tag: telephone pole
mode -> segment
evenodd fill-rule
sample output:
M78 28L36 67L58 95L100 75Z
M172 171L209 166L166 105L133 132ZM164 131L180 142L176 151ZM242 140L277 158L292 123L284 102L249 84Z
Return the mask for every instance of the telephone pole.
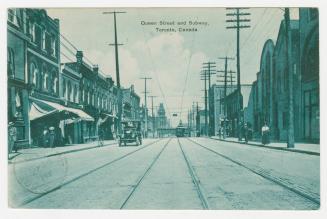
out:
M145 136L147 139L148 135L148 116L147 101L147 95L149 92L147 90L147 80L153 79L149 77L143 77L139 79L143 79L145 83L144 93L145 103L144 101L145 105Z
M234 60L234 58L229 57L225 56L227 57L222 57L218 59L224 59L225 61L225 69L223 70L219 70L216 72L223 72L224 74L224 92L224 127L223 137L225 140L226 136L226 128L227 107L226 101L227 91L227 81L228 83L227 74L229 73L231 74L236 72L230 71L228 73L228 60ZM232 80L232 75L231 77L231 83L233 82Z
M152 132L153 136L152 136L154 139L155 135L155 121L154 110L153 99L157 97L158 96L154 96L153 95L149 96L151 99L151 106L152 104L151 109L152 113L151 111L152 117Z
M247 12L243 12L243 11L249 9L247 8L226 8L227 11L232 11L232 13L227 13L226 16L228 17L232 17L232 19L227 19L226 21L227 23L231 23L235 24L232 26L228 26L225 28L230 29L236 29L237 37L237 55L236 53L237 59L237 90L238 96L237 94L238 104L238 117L237 119L238 135L239 141L241 138L240 131L240 126L239 124L241 120L241 117L240 112L243 107L243 102L241 99L241 89L240 82L241 84L240 71L240 30L246 28L250 28L250 25L246 22L250 22L250 20L243 16L248 16L251 14Z
M208 77L207 70L202 70L201 73L201 80L204 80L204 93L205 105L204 109L205 107L205 122L204 135L207 136L208 134L208 125L207 112L208 114L207 105L207 81Z
M118 46L124 45L118 43L116 18L116 14L126 13L127 12L118 11L120 12L115 11L113 12L103 12L103 14L113 14L114 16L114 39L116 41L112 44L108 44L115 47L115 57L116 75L117 87L118 95L117 93L118 101L118 116L117 114L118 122L118 134L121 134L122 129L121 125L122 109L122 93L120 83L119 61L118 48Z
M205 62L207 63L203 63L203 69L206 70L207 75L208 79L208 90L207 105L208 103L209 107L206 108L208 109L207 117L209 113L209 131L207 126L207 135L212 135L212 118L211 107L210 107L212 105L211 94L211 75L217 74L214 68L216 67L215 64L217 63L213 62Z
M196 136L197 138L200 134L200 118L199 111L198 102L196 102Z
M293 74L291 66L292 48L291 36L290 25L290 19L289 8L285 8L284 18L285 20L285 29L286 35L285 33L286 38L285 42L286 46L286 71L288 75L288 94L289 104L288 129L288 134L287 147L290 148L294 148L294 108L293 97Z

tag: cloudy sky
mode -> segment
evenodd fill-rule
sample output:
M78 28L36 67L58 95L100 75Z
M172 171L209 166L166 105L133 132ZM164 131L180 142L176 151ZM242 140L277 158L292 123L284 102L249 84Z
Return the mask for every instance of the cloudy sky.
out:
M115 68L114 47L108 45L114 42L113 16L108 14L102 14L106 11L123 11L127 13L117 15L118 40L125 45L119 47L120 76L122 86L127 87L133 84L137 93L141 96L143 102L144 80L139 79L145 76L153 78L148 83L149 95L155 95L154 105L158 106L161 101L175 126L180 118L170 117L174 113L181 113L182 119L186 121L187 110L191 108L193 102L198 102L203 108L203 83L199 76L203 62L211 61L216 63L218 69L224 69L224 61L217 59L225 55L235 57L236 51L236 31L232 29L226 29L226 10L222 8L133 8L115 9L105 8L75 9L47 9L49 16L60 19L60 31L76 48L83 51L86 58L94 64L98 64L102 73L112 76L115 81ZM268 38L276 42L279 26L284 12L279 8L249 8L251 29L242 29L240 45L241 51L241 83L248 84L253 82L259 69L260 57L263 45ZM76 50L62 38L62 62L75 60L74 54ZM176 22L186 22L205 22L206 25L193 25L179 26ZM179 27L197 28L197 32L179 32ZM175 28L177 32L158 32L156 28ZM230 70L236 70L236 61L230 61ZM291 10L292 18L298 18L298 10ZM174 22L174 25L159 25L160 21ZM142 25L142 22L157 22L157 25ZM217 81L214 75L212 81Z

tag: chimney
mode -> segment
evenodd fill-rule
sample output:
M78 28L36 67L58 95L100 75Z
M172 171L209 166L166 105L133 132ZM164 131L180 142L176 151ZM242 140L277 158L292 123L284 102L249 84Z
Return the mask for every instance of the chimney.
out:
M97 66L99 65L93 65L93 67L92 68L94 73L97 74L98 74L99 67Z
M76 54L76 59L78 64L82 64L83 62L83 51L77 51Z

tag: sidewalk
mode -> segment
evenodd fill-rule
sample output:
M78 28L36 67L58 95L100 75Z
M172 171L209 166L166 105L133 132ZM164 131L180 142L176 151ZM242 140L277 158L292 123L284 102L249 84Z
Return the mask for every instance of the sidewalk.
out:
M98 147L98 141L94 141L88 143L80 144L68 145L59 147L49 148L41 148L39 147L24 149L19 150L17 153L10 153L8 159L9 163L18 163L30 161L43 158L48 157L59 155L76 152L79 151L87 150ZM115 140L105 140L103 146L107 146L112 145L117 143L117 141Z
M247 145L269 148L270 149L283 150L301 153L311 154L312 155L320 155L320 145L318 144L304 143L298 142L300 143L295 143L295 147L293 148L287 148L287 143L285 142L272 142L268 145L264 145L260 142L256 141L248 141ZM247 144L243 141L239 142L237 138L229 137L225 139L221 138L221 139L217 136L212 136L209 138L217 140L242 144Z

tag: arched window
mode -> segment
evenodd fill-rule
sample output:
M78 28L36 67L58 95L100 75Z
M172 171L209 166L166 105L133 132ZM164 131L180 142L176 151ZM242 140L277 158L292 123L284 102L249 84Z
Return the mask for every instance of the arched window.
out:
M53 84L53 91L56 95L57 94L57 90L58 78L56 77L54 77Z
M44 90L48 90L49 88L49 81L48 83L49 79L49 75L47 71L46 65L43 65L42 69L43 81L43 86Z
M33 61L30 66L31 81L32 85L36 87L37 88L39 88L39 82L38 84L39 78L39 72L37 67L35 63Z
M79 90L76 84L75 87L75 91L76 89L75 98L75 103L79 103Z
M14 52L12 48L8 48L7 55L7 68L8 76L10 77L14 77L15 73L15 65Z

